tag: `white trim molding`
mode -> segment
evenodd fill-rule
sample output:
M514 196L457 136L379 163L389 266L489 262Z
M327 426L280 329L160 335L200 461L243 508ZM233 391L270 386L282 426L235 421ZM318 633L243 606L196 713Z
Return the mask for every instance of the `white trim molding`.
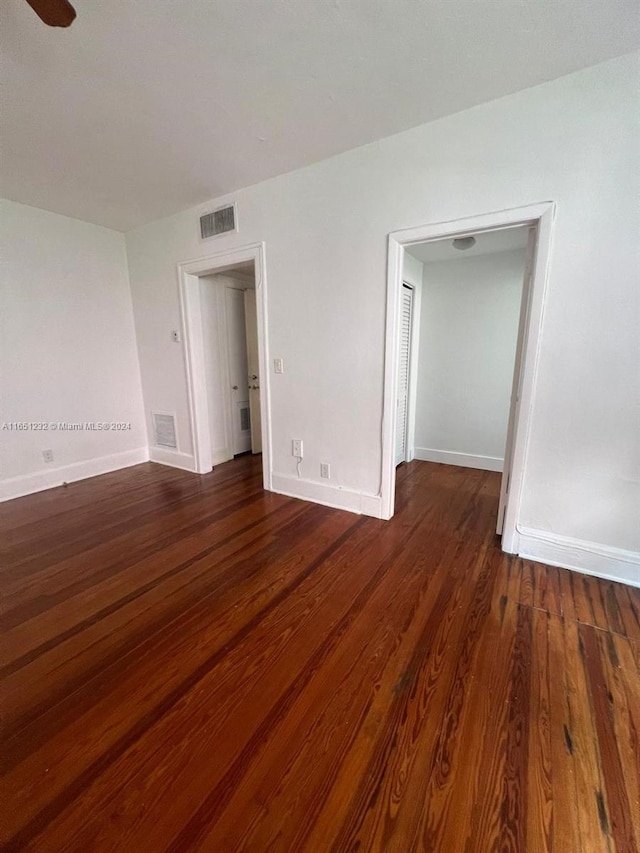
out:
M146 446L130 450L95 458L52 469L42 470L29 474L0 481L0 502L35 493L67 484L136 465L149 460L149 451Z
M192 472L196 471L194 455L163 447L156 447L149 448L149 457L150 461L167 466L176 468Z
M330 507L376 518L381 518L381 500L380 496L350 490L288 475L274 473L272 477L272 490L280 494Z
M519 546L518 553L520 557L606 579L640 587L640 553L529 528L519 529Z
M270 389L265 243L257 243L233 249L229 249L201 258L180 263L177 267L178 284L182 321L192 443L194 450L193 457L194 471L201 474L208 473L214 465L226 460L215 461L210 445L209 422L199 283L200 276L229 272L236 265L249 261L254 261L258 331L258 344L260 371L260 390L262 437L263 483L265 490L272 490L271 479L272 455Z
M427 448L415 447L413 458L418 460L459 466L491 471L502 472L504 460L500 457L496 457Z

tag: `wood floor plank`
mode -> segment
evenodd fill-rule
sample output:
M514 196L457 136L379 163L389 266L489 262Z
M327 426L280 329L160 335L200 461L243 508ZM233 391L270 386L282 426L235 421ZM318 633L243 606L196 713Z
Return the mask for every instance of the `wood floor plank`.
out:
M396 515L387 523L263 492L259 457L242 457L201 476L148 463L0 505L3 604L1 838L3 851L91 852L320 851L578 853L629 853L640 845L640 688L638 652L640 595L636 589L505 555L494 532L501 477L497 473L415 461L398 468Z
M520 597L519 601L525 606L533 606L536 593L536 587L537 579L541 570L541 566L530 561L524 561L522 569L522 576L520 588Z
M607 698L610 704L610 712L608 716L620 761L621 769L626 768L623 773L625 789L627 793L634 837L635 849L640 850L640 679L631 642L628 638L613 633L597 632L596 637L602 668L608 689Z
M617 601L621 618L624 628L623 635L640 642L640 597L635 597L633 588L621 588L620 585L616 585Z
M553 761L551 723L550 650L549 626L551 614L535 609L532 613L531 689L530 702L532 708L536 708L536 714L531 716L528 755L528 776L527 781L528 801L525 849L534 853L551 853L554 848L553 826L554 810L553 785Z
M565 627L569 617L560 618L552 616L549 620L548 630L549 652L549 674L550 739L552 759L551 775L553 808L552 812L553 850L559 852L584 850L580 829L580 815L577 785L578 768L576 734L574 730L569 680L567 673L567 657L573 654L571 647L567 645ZM587 704L589 697L583 697Z
M580 623L563 620L563 643L566 651L565 658L569 715L567 728L574 764L576 803L582 849L602 853L615 853L615 840L611 837L608 799L608 793L604 783L601 761L601 755L594 710L585 669L585 650L579 631Z
M602 646L603 637L592 626L580 625L579 632L584 651L585 668L594 712L594 723L600 747L600 756L603 779L609 806L610 833L614 841L617 853L633 853L637 850L628 783L623 770L622 758L616 736L611 707L614 703L611 680L607 678L602 658L608 653Z
M602 597L605 611L608 623L609 632L626 635L626 629L623 618L622 609L618 600L617 589L617 584L611 582L601 581L601 588L603 588Z
M581 575L576 578L575 588L576 618L582 623L607 630L609 626L603 598L603 586L598 578L586 575Z
M577 618L575 600L575 593L574 584L578 577L576 573L566 569L558 569L558 573L562 606L562 615L567 619L575 621Z
M533 593L532 606L555 615L561 615L563 611L562 604L562 598L559 575L559 570L555 567L544 567L536 564L535 569L537 578Z
M530 703L530 678L532 647L532 609L520 606L518 610L515 640L512 659L512 673L506 741L506 758L500 796L500 809L501 819L495 847L500 850L518 851L526 849L526 837L529 804L528 779L529 733L531 724Z

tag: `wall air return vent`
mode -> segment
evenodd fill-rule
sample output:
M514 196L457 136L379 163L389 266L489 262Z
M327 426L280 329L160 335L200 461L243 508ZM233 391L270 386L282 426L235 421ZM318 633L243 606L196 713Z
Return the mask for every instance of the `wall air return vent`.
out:
M175 416L172 414L152 412L156 446L168 448L177 449L177 442L175 422Z
M237 231L237 219L236 204L223 207L217 209L200 217L200 226L201 240L231 232Z
M250 429L250 411L249 407L247 403L241 403L239 408L240 422L240 432L248 432Z

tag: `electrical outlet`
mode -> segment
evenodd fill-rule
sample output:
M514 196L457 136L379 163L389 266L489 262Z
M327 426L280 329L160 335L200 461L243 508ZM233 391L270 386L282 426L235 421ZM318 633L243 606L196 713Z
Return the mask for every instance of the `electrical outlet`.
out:
M320 476L323 478L330 478L330 463L320 463Z
M292 442L292 455L300 459L303 458L303 441L300 439L293 439Z
M54 455L52 450L48 449L49 450L43 450L42 453L43 459L45 463L50 463L54 461Z
M282 358L274 358L274 374L284 374L284 363Z

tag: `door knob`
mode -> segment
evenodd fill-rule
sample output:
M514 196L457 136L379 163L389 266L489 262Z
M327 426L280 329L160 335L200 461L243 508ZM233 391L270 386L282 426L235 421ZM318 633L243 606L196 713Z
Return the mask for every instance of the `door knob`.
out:
M238 390L239 385L233 385L232 388L232 390Z

